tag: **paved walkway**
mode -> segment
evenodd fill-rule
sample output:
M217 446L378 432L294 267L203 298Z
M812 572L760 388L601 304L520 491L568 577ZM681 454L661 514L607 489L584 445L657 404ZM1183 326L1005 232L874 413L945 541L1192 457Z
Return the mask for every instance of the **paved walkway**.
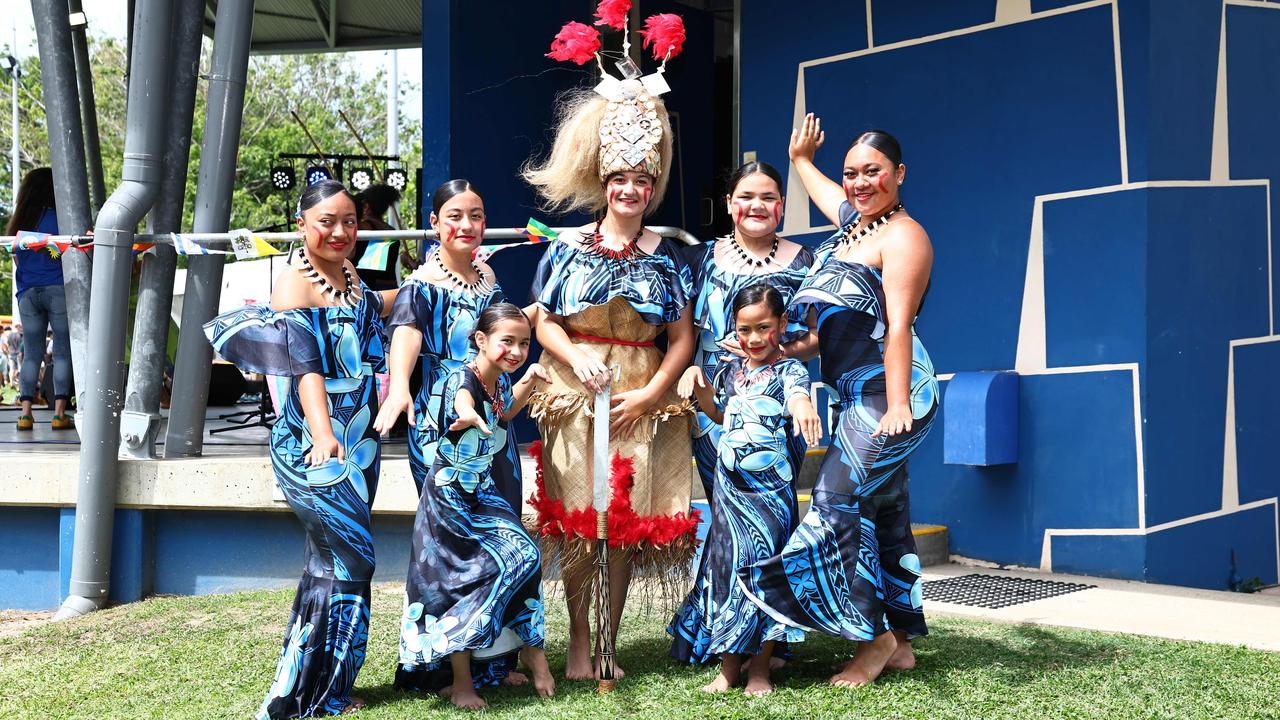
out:
M998 569L953 563L924 568L925 582L975 573L1015 578L1037 579L1097 586L1089 589L996 609L925 600L927 615L972 617L993 621L1067 627L1246 646L1260 650L1280 651L1280 595L1272 593L1243 594L1070 575Z

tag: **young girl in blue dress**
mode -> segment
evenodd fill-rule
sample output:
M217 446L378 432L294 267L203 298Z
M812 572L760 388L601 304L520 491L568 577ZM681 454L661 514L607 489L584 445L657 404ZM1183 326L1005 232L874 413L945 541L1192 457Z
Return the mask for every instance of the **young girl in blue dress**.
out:
M495 684L502 679L473 677L472 653L492 649L514 634L524 646L521 656L532 672L534 687L542 698L554 695L554 685L543 650L544 620L539 547L522 525L519 508L505 498L494 477L515 474L508 447L508 421L523 407L536 384L550 379L541 365L533 364L514 386L507 375L521 368L528 355L531 327L523 312L514 305L500 302L481 311L474 330L475 359L448 374L437 424L443 431L421 497L415 523L400 642L400 676L416 676L414 685L440 688L460 708L475 709L487 706L476 692L477 685Z
M737 570L777 553L794 529L797 510L795 480L808 443L816 445L821 435L821 424L809 398L809 373L798 360L783 357L779 342L786 324L784 300L776 287L764 282L741 289L731 304L735 339L746 357L730 355L721 360L709 384L698 367L681 379L678 391L683 396L696 395L701 409L712 422L722 426L711 498L711 523L694 586L667 629L673 638L671 656L684 662L701 663L720 658L721 671L703 690L709 693L725 692L739 683L745 657L770 658L776 642L801 640L804 633L776 621L749 601L736 579ZM746 694L763 695L772 691L769 661L752 661L747 668Z
M374 374L383 370L382 316L390 307L397 291L374 292L361 282L348 258L357 238L355 200L340 182L326 181L309 186L299 199L297 221L304 246L276 281L270 306L252 305L222 314L204 326L215 351L242 369L291 380L271 433L269 453L279 487L307 535L305 572L298 586L274 681L256 716L260 718L303 718L336 714L363 704L349 694L365 656L370 608L370 583L375 568L370 514L378 483L380 444L372 422L379 408Z
M807 275L814 258L812 250L778 236L785 200L782 193L783 181L778 171L768 163L753 161L742 165L730 175L727 182L726 207L734 223L734 231L727 236L685 248L694 286L693 321L697 335L693 365L686 373L696 372L700 368L706 378L713 377L721 356L727 353L740 354L731 308L735 298L744 288L761 283L775 286L786 304ZM721 428L699 412L692 445L696 464L706 498L711 499ZM803 320L787 322L780 330L782 344L788 344L806 338L809 329Z

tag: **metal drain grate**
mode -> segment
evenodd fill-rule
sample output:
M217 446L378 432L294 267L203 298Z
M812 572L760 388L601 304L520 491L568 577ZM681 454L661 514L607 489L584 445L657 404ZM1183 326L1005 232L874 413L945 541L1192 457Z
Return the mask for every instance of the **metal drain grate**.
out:
M1001 608L1097 587L1092 585L982 574L970 574L945 579L923 582L924 600L990 608Z

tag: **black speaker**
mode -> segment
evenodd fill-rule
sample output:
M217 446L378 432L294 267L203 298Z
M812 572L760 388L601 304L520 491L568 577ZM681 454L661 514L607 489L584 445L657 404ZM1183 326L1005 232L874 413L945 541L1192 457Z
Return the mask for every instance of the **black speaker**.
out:
M215 362L211 368L207 405L211 407L222 407L234 405L246 391L248 386L246 379L237 367L229 363Z

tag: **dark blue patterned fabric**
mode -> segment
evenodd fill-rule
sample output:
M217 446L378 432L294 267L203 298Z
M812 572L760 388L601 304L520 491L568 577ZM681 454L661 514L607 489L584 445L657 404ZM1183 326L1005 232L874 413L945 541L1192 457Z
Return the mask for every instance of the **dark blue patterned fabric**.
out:
M575 244L563 241L554 241L539 263L532 288L532 299L551 313L562 316L572 315L589 306L603 305L615 297L623 297L649 325L661 325L676 321L691 297L692 280L689 268L677 243L669 238L663 238L654 252L627 260L614 260L582 249Z
M497 477L514 478L519 486L518 463L513 467L506 418L499 416L475 373L467 365L448 374L438 426L446 428L457 419L453 401L459 390L469 393L493 435L487 437L477 428L447 432L441 437L431 473L423 490L415 523L400 637L400 665L396 675L396 687L412 690L433 690L451 682L448 654L463 651L488 651L491 657L518 649L522 645L542 647L544 639L544 613L541 589L541 564L538 546L523 527L518 510L498 490ZM473 681L477 687L499 683L515 664L483 660L473 663ZM504 406L511 406L510 378L501 375L497 391L504 395Z
M417 280L409 280L402 286L387 320L389 338L397 327L404 325L418 329L422 334L422 383L415 399L415 424L409 428L409 457L411 473L420 495L435 457L441 430L438 426L445 381L449 373L465 364L475 354L470 342L478 316L489 306L504 301L502 289L496 285L484 295L448 288ZM517 498L521 489L517 486L513 492Z
M773 272L758 274L733 273L722 268L714 261L717 243L733 243L732 238L724 238L685 249L696 295L693 306L693 320L697 333L694 363L701 367L706 377L711 379L722 354L719 343L734 336L734 323L731 314L732 303L738 292L751 285L765 283L778 289L785 303L789 303L795 291L803 281L814 260L813 251L802 247L787 267ZM715 467L716 449L719 443L720 428L699 411L693 444L694 456L706 498L711 499ZM784 343L799 339L807 330L806 318L788 322L780 340Z
M671 656L685 662L700 663L715 659L722 653L757 655L765 641L802 641L803 631L776 621L749 601L737 579L737 571L778 553L794 529L797 511L795 480L806 450L804 440L793 433L788 402L794 394L809 395L809 375L802 363L792 358L749 371L740 357L720 363L713 382L724 418L711 505L711 522L694 585L667 629L673 638Z
M248 306L219 316L203 327L215 350L242 369L294 378L311 372L324 376L332 430L344 448L344 460L307 468L304 455L311 450L311 434L299 399L296 381L290 382L270 437L270 456L279 487L307 533L305 568L295 598L275 679L257 714L257 718L290 718L322 716L340 712L349 705L352 686L365 657L369 615L370 585L375 563L370 523L380 464L380 441L372 426L378 409L374 373L384 369L380 295L365 288L361 301L354 307L306 308L276 312L265 306Z
M892 437L871 437L887 408L882 344L886 322L883 286L879 269L834 258L839 232L818 249L814 269L793 298L792 317L804 318L811 309L817 314L822 380L838 396L832 441L821 466L809 511L779 553L737 573L749 596L773 618L790 626L867 642L887 630L902 630L910 637L927 634L921 602L921 569L910 527L906 460L928 431L936 413L938 390L932 362L914 331L910 391L912 431Z

